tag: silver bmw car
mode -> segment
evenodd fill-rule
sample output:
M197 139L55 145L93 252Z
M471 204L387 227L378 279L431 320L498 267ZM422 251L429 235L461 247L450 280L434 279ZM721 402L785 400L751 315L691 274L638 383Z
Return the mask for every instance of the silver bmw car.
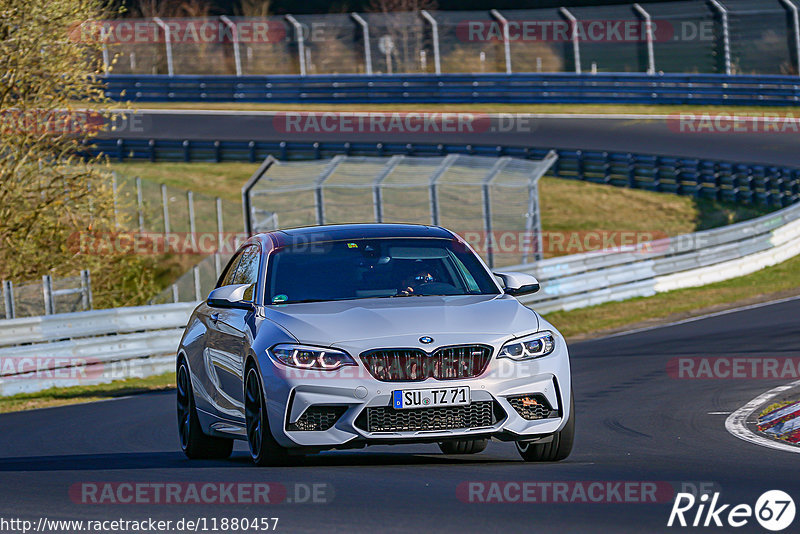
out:
M514 442L524 461L564 460L572 449L575 421L568 352L565 340L553 326L514 298L540 289L535 277L520 273L492 273L463 238L441 227L388 224L354 224L291 229L252 236L232 257L211 294L193 312L179 346L177 357L177 404L180 444L188 458L228 458L235 439L246 440L256 465L278 465L293 455L379 444L437 443L446 455L483 452L489 439Z

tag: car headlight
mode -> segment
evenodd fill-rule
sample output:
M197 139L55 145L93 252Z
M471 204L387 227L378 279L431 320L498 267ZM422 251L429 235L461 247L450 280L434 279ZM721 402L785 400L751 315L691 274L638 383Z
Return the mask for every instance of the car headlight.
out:
M498 354L498 358L503 357L515 360L525 360L542 357L552 353L555 348L555 338L552 332L548 331L543 331L538 333L510 341L503 346Z
M323 348L291 344L279 344L270 349L269 351L273 358L288 366L304 369L315 370L335 370L348 365L357 365L351 356L340 350L327 348Z

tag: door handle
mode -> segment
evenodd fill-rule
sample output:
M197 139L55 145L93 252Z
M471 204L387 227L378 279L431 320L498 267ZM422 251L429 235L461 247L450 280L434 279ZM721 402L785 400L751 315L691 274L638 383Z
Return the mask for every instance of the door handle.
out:
M215 323L217 322L219 318L219 313L217 312L215 312L210 315L211 320Z

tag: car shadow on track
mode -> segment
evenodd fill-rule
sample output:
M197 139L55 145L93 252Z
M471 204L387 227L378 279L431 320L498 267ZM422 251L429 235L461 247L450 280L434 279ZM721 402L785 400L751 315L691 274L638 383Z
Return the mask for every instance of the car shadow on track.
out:
M181 452L148 452L146 453L128 453L61 455L0 458L0 472L75 471L161 469L232 468L249 467L253 465L246 454L236 453L228 460L188 460ZM477 464L495 464L508 463L516 460L479 455L470 457L461 457L432 454L394 453L335 452L299 457L290 457L285 466L294 468L310 467L407 466Z

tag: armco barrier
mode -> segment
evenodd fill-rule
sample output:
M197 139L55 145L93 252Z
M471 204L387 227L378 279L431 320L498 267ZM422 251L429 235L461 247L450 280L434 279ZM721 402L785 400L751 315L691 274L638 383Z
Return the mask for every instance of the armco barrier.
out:
M775 206L787 206L800 199L800 169L752 163L742 163L630 153L556 149L559 158L550 171L550 175L612 185L748 204L758 203ZM241 161L262 162L269 154L281 160L329 158L339 154L352 155L385 156L400 154L412 156L438 156L450 154L464 154L542 159L550 149L509 146L439 144L291 142L183 141L112 139L97 139L89 150L103 152L114 160L145 159L152 161Z
M599 103L787 106L800 104L800 79L796 76L766 75L677 74L616 73L612 74L534 73L505 74L313 75L228 76L196 75L106 75L106 94L110 99L144 102L255 102L300 103Z
M521 265L502 269L528 272L537 276L542 283L542 292L520 299L526 304L543 313L559 310L567 310L705 284L740 276L783 261L800 254L800 203L759 218L725 227L647 243L630 250L604 251L549 259L533 264ZM0 321L0 361L45 356L64 361L38 373L30 372L12 376L5 370L0 378L0 396L40 390L48 387L103 382L132 375L148 376L174 368L174 355L182 330L195 303L178 303L135 308L125 308ZM79 364L83 359L92 363L84 369L89 378L53 378L46 372Z
M39 391L47 388L105 383L120 379L158 374L174 369L175 353L180 336L196 303L171 304L101 310L5 320L0 323L0 396Z

